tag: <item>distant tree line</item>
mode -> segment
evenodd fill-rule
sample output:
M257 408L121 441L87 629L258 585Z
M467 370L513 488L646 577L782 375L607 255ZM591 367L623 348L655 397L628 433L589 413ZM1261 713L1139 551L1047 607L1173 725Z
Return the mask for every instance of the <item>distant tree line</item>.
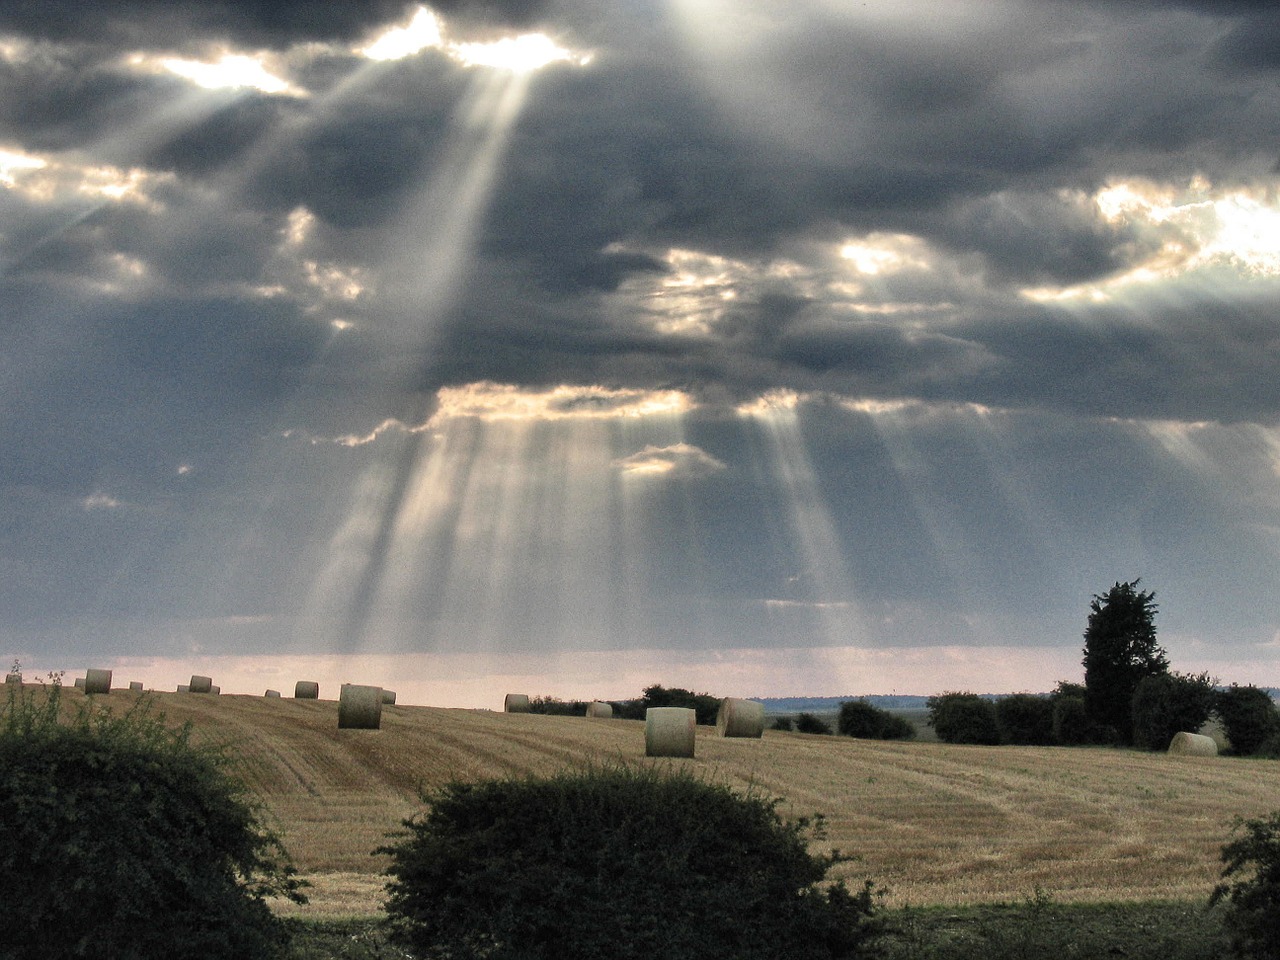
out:
M929 723L944 742L978 744L1078 745L1098 744L1132 746L1149 750L1164 750L1179 731L1196 732L1210 719L1217 718L1234 754L1280 757L1280 713L1268 692L1250 685L1219 688L1207 673L1189 674L1172 671L1165 651L1156 643L1154 592L1138 590L1138 580L1115 584L1108 592L1093 596L1084 637L1084 684L1063 682L1049 695L1020 694L993 699L966 692L949 692L928 699Z
M667 688L657 683L644 688L640 697L626 700L608 701L613 708L615 718L644 720L646 710L652 707L683 707L695 710L698 725L714 725L722 698L703 692L695 692L679 687ZM562 700L549 696L535 696L530 699L530 712L553 715L584 716L589 702L580 700Z

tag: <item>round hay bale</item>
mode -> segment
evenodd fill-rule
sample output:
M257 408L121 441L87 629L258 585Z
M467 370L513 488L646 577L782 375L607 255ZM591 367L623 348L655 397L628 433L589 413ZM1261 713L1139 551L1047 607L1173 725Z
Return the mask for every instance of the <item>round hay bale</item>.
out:
M11 672L6 675L5 682L8 683L22 684L22 674L19 672Z
M212 695L216 695L220 694L220 686L216 685L211 685L208 692Z
M193 693L210 693L212 686L211 677L194 675L190 679L188 686L188 692Z
M77 689L84 690L86 682L85 678L81 677L75 678L73 686Z
M530 699L528 695L522 694L506 694L504 702L504 712L509 713L530 713Z
M280 698L281 696L280 691L272 689L267 689L264 695L267 698Z
M586 710L586 716L589 718L613 718L613 709L612 705L606 702L597 701L588 704Z
M112 671L103 669L88 669L86 673L84 688L86 694L109 694L111 686Z
M1172 755L1209 757L1218 755L1217 743L1211 737L1199 734L1187 732L1178 732L1172 739L1167 752Z
M646 757L694 757L696 732L696 711L690 708L676 707L655 707L646 709L645 731Z
M383 689L382 692L382 703L385 705L394 705L396 702L396 692L391 690Z
M382 705L382 689L375 686L344 684L340 687L338 729L379 729Z
M319 684L315 681L310 681L298 680L295 686L294 699L318 699L319 693Z
M177 687L177 693L189 693L190 689L189 685L185 685L179 684Z
M736 698L725 698L721 703L717 715L716 725L720 736L728 738L762 738L765 722L765 709L763 704L752 700Z
M141 691L144 689L142 681L129 681L129 691Z

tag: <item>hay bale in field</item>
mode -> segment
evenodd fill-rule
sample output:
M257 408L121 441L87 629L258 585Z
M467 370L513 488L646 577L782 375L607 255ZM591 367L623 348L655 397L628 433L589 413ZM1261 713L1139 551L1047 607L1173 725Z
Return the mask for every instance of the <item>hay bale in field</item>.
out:
M81 677L77 677L74 681L73 686L77 689L84 690L85 686L85 678Z
M299 680L295 685L294 699L318 699L319 691L319 684L315 681L309 681Z
M85 676L84 689L86 694L109 694L111 686L112 671L104 669L88 669Z
M129 691L136 691L140 692L144 689L142 681L129 681Z
M1211 737L1199 734L1187 732L1178 732L1172 739L1167 752L1172 755L1209 757L1218 755L1217 743Z
M696 733L696 711L690 708L676 707L655 707L646 709L645 728L646 757L694 757Z
M6 675L5 682L8 683L22 684L22 674L19 672L11 672Z
M281 696L280 691L272 689L267 689L264 695L267 698L280 698Z
M507 694L504 701L504 712L509 713L526 713L530 712L530 699L528 695L522 694Z
M586 716L589 718L613 718L613 708L611 704L604 702L597 701L588 704L586 710Z
M216 685L211 685L208 692L212 695L216 695L220 694L220 686Z
M189 685L185 685L179 684L176 689L178 693L189 693L190 689Z
M397 695L395 691L384 689L382 691L382 703L385 705L395 705Z
M212 686L211 677L194 675L190 679L188 686L188 692L193 693L210 693Z
M375 686L344 684L340 687L338 729L379 729L382 705L382 689Z
M763 704L752 700L737 698L725 698L721 703L717 715L716 726L720 735L729 738L762 738L765 721L765 709Z

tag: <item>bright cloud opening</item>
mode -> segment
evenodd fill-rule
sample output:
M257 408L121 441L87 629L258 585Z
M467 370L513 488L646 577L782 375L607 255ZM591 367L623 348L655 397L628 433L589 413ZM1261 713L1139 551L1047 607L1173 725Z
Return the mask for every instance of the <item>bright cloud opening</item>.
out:
M40 169L46 166L47 162L39 157L0 148L0 184L11 188L16 186L18 174Z
M612 463L624 477L639 478L652 478L688 479L706 476L723 471L727 467L722 461L696 446L684 442L665 446L648 445L642 450L629 456L617 459Z
M424 6L418 6L407 24L389 28L356 52L372 60L389 61L407 58L429 49L439 49L456 62L469 67L485 67L520 74L531 73L558 61L582 67L591 61L593 55L561 46L545 34L535 33L500 38L492 41L455 41L447 38L445 23L435 12Z
M418 7L408 24L402 27L393 27L381 34L372 42L358 51L369 59L381 61L397 60L412 56L425 49L438 48L444 44L440 20L434 12L424 7Z
M922 240L911 235L901 234L873 233L861 239L845 243L840 249L841 257L850 262L859 273L870 276L893 273L908 269L927 269L929 265Z
M305 95L305 92L269 71L264 64L262 57L227 52L211 62L172 57L152 58L140 53L129 59L132 66L158 68L186 79L202 88L211 90L228 89L254 89L264 93L275 95L285 94L297 96Z
M553 63L561 62L583 67L593 59L590 54L577 52L561 47L544 34L527 34L486 43L462 43L449 46L450 55L463 64L470 66L483 66L523 74L541 69Z
M1184 188L1142 181L1116 182L1099 191L1093 199L1105 220L1157 239L1154 252L1128 271L1100 282L1060 288L1048 287L1023 289L1023 296L1045 302L1077 300L1105 301L1121 289L1173 280L1207 268L1227 269L1245 278L1280 278L1280 205L1273 190L1216 190L1204 177L1196 177Z
M432 423L459 417L473 417L488 421L506 420L629 419L653 416L677 416L691 409L692 402L688 395L677 390L657 391L638 389L614 389L592 385L583 386L561 385L542 391L525 390L516 386L482 382L459 387L441 389L438 393L439 406Z

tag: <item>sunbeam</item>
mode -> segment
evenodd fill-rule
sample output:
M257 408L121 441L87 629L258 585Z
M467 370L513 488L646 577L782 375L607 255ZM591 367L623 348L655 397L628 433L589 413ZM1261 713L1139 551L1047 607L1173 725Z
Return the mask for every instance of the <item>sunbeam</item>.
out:
M791 533L798 547L803 567L796 575L803 581L799 586L799 599L771 598L765 604L776 609L792 607L815 614L828 645L841 645L865 636L866 630L856 596L856 589L830 509L819 488L815 471L800 430L797 408L800 398L794 393L779 392L763 396L755 403L739 408L739 413L762 425L768 440L768 466L778 476L791 522Z

